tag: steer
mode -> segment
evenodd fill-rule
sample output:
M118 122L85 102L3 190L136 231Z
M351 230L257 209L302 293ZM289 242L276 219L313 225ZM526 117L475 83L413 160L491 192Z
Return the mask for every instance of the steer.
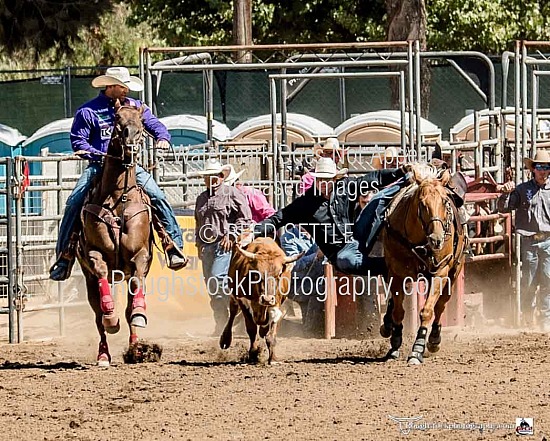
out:
M269 354L268 359L269 364L276 360L274 352L276 341L276 334L278 323L282 316L280 307L289 291L291 284L291 272L294 262L300 258L303 254L287 257L273 239L267 238L257 238L244 249L235 244L228 274L231 293L230 306L230 316L220 339L220 348L225 349L230 347L232 340L232 329L235 318L241 309L244 317L247 331L250 339L249 359L252 363L258 361L259 351L258 330L260 337L265 337Z

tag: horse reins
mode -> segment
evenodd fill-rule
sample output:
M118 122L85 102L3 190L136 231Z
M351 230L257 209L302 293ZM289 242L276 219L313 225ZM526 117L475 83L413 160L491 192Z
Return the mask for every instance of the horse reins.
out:
M432 275L434 275L440 267L447 263L453 257L453 253L446 256L439 262L435 262L434 256L428 256L429 250L427 247L427 243L421 244L414 244L405 238L402 233L393 228L390 223L388 218L386 218L386 228L388 232L404 246L411 250L425 268ZM444 203L445 205L446 217L444 222L439 216L431 218L428 223L423 225L423 229L425 234L427 233L426 229L432 222L440 222L443 226L445 238L451 236L450 229L453 216L453 212L449 198L445 198ZM422 219L419 204L417 212L419 219ZM410 205L408 205L405 217L406 219L410 211ZM404 190L399 199L399 202L404 196L406 190ZM429 263L424 259L429 258ZM405 235L406 233L406 221L405 223Z
M143 134L143 127L140 131L138 138L138 142L130 144L126 144L119 128L115 125L115 132L111 141L112 142L118 141L121 147L121 153L120 157L113 155L106 154L105 156L121 161L125 168L125 172L123 192L119 200L113 205L112 210L114 210L120 201L122 204L122 208L120 220L120 226L118 242L116 242L117 251L115 255L116 256L115 265L118 268L120 262L122 261L121 250L122 237L125 223L124 213L126 208L126 203L128 199L128 193L135 187L128 188L129 172L130 168L135 167L137 163L135 160L136 147L140 146ZM125 162L125 148L130 148L131 154L130 162ZM118 109L126 107L134 108L130 106L123 106Z

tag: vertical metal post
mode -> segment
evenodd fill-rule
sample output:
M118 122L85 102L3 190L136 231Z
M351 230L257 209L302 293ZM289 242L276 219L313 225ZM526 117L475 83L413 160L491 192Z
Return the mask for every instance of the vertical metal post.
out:
M6 208L7 230L7 238L8 259L7 263L8 289L9 339L10 344L16 343L18 339L17 340L15 301L16 284L15 269L14 265L15 261L15 255L13 237L14 229L13 224L14 216L12 216L13 194L13 159L7 156L6 171Z
M341 105L340 108L340 121L341 123L345 121L347 116L347 109L346 92L346 88L345 77L341 77L339 81L339 85L340 101ZM341 67L340 70L343 74L345 71L345 67ZM402 123L404 120L403 118Z
M145 94L144 94L146 103L152 111L156 113L156 109L154 109L153 104L153 90L151 64L151 56L147 49L144 49L145 81ZM152 170L152 174L155 181L158 181L159 177L159 171L155 166L157 163L157 155L152 142L147 137L147 149L146 147L149 170Z
M65 284L65 282L61 283L57 283L57 289L58 299L60 306L58 310L58 314L59 332L61 336L65 336L65 319L64 294L63 287ZM63 163L61 159L57 163L57 185L60 186L63 184L62 167ZM62 211L63 201L62 194L62 190L57 190L57 213L61 216L63 209ZM58 233L61 221L59 220L57 221L58 227Z
M483 175L484 165L483 163L484 159L483 149L480 138L480 115L479 111L474 111L474 140L477 144L475 148L474 154L475 162L475 178L479 178Z
M520 85L521 77L520 54L520 42L516 41L514 66L515 80L515 181L516 185L522 181L521 174L521 168L522 160L520 142L520 119L521 93ZM515 314L514 321L516 326L520 326L521 316L521 268L520 253L521 251L520 238L518 234L514 234L514 261L515 269L514 273L515 283Z
M17 343L22 342L24 338L23 327L22 306L23 308L21 291L23 272L23 256L22 233L22 196L19 189L17 189L17 196L15 199L15 239L16 244L15 249L16 264L15 277L15 288L16 292L15 301L17 324ZM14 167L15 185L21 181L21 164L20 157L16 157L14 161Z
M403 153L407 152L406 151L406 136L405 132L406 110L406 93L405 78L404 71L400 71L399 80L400 89L399 90L400 109L401 119L401 148Z
M414 120L414 82L415 78L414 73L414 62L412 41L409 41L407 50L408 70L408 100L409 122L409 133L408 137L409 145L409 152L407 152L407 161L415 161L419 158L414 157L414 138L413 134ZM406 124L402 124L401 131L402 129L402 137L404 136L406 128Z
M422 148L422 139L421 122L422 118L421 113L421 68L420 47L419 40L415 40L415 76L416 80L415 95L416 119L416 141L417 157L420 159L421 152ZM427 156L423 159L427 159Z
M213 72L211 69L207 69L203 74L205 82L205 86L206 108L207 132L207 138L211 148L214 146L213 131Z
M537 136L537 126L538 121L537 112L538 101L539 79L540 79L535 70L534 69L531 76L532 96L532 103L531 126L531 153L533 158L536 154Z
M277 98L276 80L271 78L270 87L270 105L272 121L272 137L273 165L273 178L275 195L274 200L276 210L277 209L283 207L285 203L284 196L284 189L279 187L279 177L282 177L284 171L282 162L280 156L278 141L277 124Z

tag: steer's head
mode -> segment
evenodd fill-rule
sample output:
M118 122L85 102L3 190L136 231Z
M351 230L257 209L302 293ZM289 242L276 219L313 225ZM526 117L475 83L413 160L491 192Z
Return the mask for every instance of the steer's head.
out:
M250 299L252 303L262 307L262 316L266 318L264 309L268 307L276 307L280 306L283 296L288 294L291 284L291 271L295 261L299 259L302 255L286 256L280 247L271 238L257 238L244 249L236 245L236 251L246 263L240 267L246 268L247 274L238 275L239 278L246 278L247 282L244 288L245 294ZM254 310L255 315L261 312Z

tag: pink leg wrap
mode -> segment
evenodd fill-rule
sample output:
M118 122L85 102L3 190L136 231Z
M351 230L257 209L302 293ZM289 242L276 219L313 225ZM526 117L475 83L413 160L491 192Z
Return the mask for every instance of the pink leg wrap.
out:
M110 287L107 279L99 279L100 306L103 313L105 314L109 314L113 313L115 307L113 298L111 295Z
M140 288L134 295L132 303L132 309L141 308L145 311L146 309L145 296L142 289Z

